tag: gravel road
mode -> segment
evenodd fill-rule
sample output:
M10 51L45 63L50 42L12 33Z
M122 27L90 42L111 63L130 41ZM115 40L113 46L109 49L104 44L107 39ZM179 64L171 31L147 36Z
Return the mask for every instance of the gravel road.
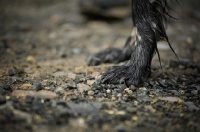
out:
M80 13L77 0L33 0L20 0L16 1L10 0L1 0L0 3L0 108L0 131L5 132L56 132L64 132L68 131L77 132L109 132L113 131L120 132L161 131L170 132L177 131L194 132L200 131L200 42L199 34L200 32L200 10L188 8L186 9L175 8L176 12L181 16L180 20L171 20L167 25L167 33L171 43L179 57L180 61L178 61L166 42L159 42L158 47L160 52L163 69L160 68L157 55L155 55L152 64L152 74L149 80L140 86L136 87L132 86L128 88L125 84L115 85L110 84L106 85L99 82L102 73L108 68L115 64L103 64L99 66L87 67L87 60L88 57L109 47L114 47L119 48L123 46L128 35L130 34L132 25L131 18L127 16L117 20L108 20L88 19Z

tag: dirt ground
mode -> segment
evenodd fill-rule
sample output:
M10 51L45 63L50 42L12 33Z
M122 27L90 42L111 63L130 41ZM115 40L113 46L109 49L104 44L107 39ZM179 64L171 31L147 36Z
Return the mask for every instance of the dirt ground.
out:
M103 64L99 66L87 67L87 60L88 57L109 47L122 47L131 31L132 25L131 18L125 17L124 19L112 21L98 20L88 20L85 16L81 14L76 0L33 0L20 0L16 1L10 0L1 0L0 3L0 131L10 132L19 131L23 132L28 131L42 132L65 131L116 131L120 132L133 131L200 131L200 37L200 10L186 10L178 8L174 10L182 17L178 20L171 20L167 25L167 33L173 48L174 48L180 60L180 63L165 42L159 42L158 47L161 55L161 59L163 70L160 69L159 62L156 54L152 63L152 75L150 79L140 87L134 87L127 88L124 84L120 85L109 85L99 84L98 79L103 72L114 64Z

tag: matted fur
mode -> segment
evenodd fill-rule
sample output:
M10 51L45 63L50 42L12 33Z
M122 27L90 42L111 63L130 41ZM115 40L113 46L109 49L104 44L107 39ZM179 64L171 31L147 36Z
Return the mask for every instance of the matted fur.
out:
M137 85L146 80L150 76L151 72L151 62L154 54L157 52L160 62L160 56L157 47L157 41L162 40L167 41L171 49L175 53L169 42L168 36L167 36L164 25L164 21L167 16L173 18L168 12L170 8L166 0L132 0L133 19L133 23L135 27L136 36L131 35L127 40L126 45L121 49L110 48L105 51L100 53L95 56L99 60L90 59L89 63L94 65L98 64L102 62L107 62L118 63L125 60L129 59L128 62L121 66L115 66L108 70L102 75L101 82L106 83L119 84L124 83L128 86L133 85ZM93 63L97 62L99 63Z

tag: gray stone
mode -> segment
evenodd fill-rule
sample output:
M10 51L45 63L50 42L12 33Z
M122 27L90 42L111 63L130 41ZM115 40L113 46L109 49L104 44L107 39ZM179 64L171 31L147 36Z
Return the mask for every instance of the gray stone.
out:
M78 103L80 104L73 103L69 103L67 104L70 109L74 112L76 113L90 115L94 114L98 114L100 109L101 109L102 105L102 103L98 102L91 102L89 103Z

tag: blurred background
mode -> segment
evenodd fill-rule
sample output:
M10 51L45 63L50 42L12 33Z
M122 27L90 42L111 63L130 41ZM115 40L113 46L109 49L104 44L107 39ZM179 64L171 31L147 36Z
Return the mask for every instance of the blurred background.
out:
M11 0L1 0L0 5L0 66L4 68L8 66L19 65L30 63L36 63L41 66L45 70L49 68L56 67L68 70L73 70L74 66L86 66L86 59L88 55L97 53L109 47L122 47L130 33L132 28L130 0L50 0L19 0L15 1ZM170 19L167 25L167 33L171 43L178 55L180 59L197 62L200 62L199 54L200 48L200 40L199 36L200 24L200 2L197 0L183 0L171 3L173 10L171 11L171 15L181 19L177 20ZM171 59L175 59L174 55L167 44L164 42L159 42L158 46L161 54L161 58L163 65L167 65ZM159 65L157 57L154 57L153 65L158 66Z

